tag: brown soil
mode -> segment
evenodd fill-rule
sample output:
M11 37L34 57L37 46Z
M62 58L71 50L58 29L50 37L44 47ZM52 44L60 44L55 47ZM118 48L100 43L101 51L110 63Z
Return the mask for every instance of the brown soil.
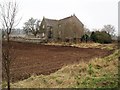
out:
M12 42L12 54L13 54L15 58L13 62L12 60L11 71L12 82L16 82L16 81L25 79L29 77L34 74L37 75L43 74L46 75L56 71L66 65L70 64L77 63L83 60L85 61L89 61L92 58L99 57L103 57L112 53L112 51L109 51L96 48L80 48L74 47L56 46L42 45L38 44L26 43ZM3 42L3 48L7 47L6 46L5 42L4 44Z

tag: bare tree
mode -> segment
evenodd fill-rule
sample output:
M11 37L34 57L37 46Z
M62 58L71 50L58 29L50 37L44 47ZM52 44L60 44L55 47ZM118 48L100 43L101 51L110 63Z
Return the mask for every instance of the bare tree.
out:
M87 27L84 27L84 33L90 36L91 34L90 28L89 30Z
M99 29L93 28L93 30L94 32L99 31L101 31L101 29Z
M40 21L36 19L32 18L31 18L26 22L24 23L25 27L24 25L23 30L24 30L26 34L30 34L31 32L36 38L37 33L38 34L40 30Z
M103 29L102 30L102 31L106 31L108 33L112 36L114 36L115 32L115 27L111 25L104 25Z
M0 4L0 21L2 26L2 30L4 31L6 39L6 46L4 50L2 52L2 57L3 69L3 73L4 71L6 76L7 86L8 90L10 90L10 68L12 57L11 53L10 49L11 51L10 42L10 35L13 29L13 27L14 29L16 25L17 26L19 22L20 21L16 20L16 18L18 11L18 4L15 2L2 2L4 3Z

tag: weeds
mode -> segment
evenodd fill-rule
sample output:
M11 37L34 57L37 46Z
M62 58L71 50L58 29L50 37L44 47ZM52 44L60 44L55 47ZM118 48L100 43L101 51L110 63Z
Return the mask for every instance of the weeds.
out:
M58 84L62 84L63 81L61 80L56 79L56 81Z
M89 64L88 67L88 73L91 75L94 73L92 64Z

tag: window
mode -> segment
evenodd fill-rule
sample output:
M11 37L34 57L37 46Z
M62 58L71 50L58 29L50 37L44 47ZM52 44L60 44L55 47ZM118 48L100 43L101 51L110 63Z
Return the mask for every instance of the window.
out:
M44 24L42 28L43 28L44 30L45 26Z
M58 26L59 27L61 27L60 23Z
M46 34L42 33L42 37L46 36L44 35Z
M61 31L59 31L58 34L61 35Z

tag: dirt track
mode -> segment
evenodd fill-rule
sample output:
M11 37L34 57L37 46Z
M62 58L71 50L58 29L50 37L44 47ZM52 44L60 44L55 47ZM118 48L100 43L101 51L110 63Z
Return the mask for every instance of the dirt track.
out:
M12 42L13 50L14 48L15 59L12 63L11 71L12 79L13 82L20 80L22 80L29 77L33 74L37 75L44 74L49 74L56 71L62 67L64 65L66 65L76 63L83 60L86 61L90 60L91 58L98 57L103 57L107 55L112 53L112 51L103 50L99 49L91 48L88 49L84 48L68 47L56 46L51 46L36 44L24 43ZM3 47L7 46L4 43Z

